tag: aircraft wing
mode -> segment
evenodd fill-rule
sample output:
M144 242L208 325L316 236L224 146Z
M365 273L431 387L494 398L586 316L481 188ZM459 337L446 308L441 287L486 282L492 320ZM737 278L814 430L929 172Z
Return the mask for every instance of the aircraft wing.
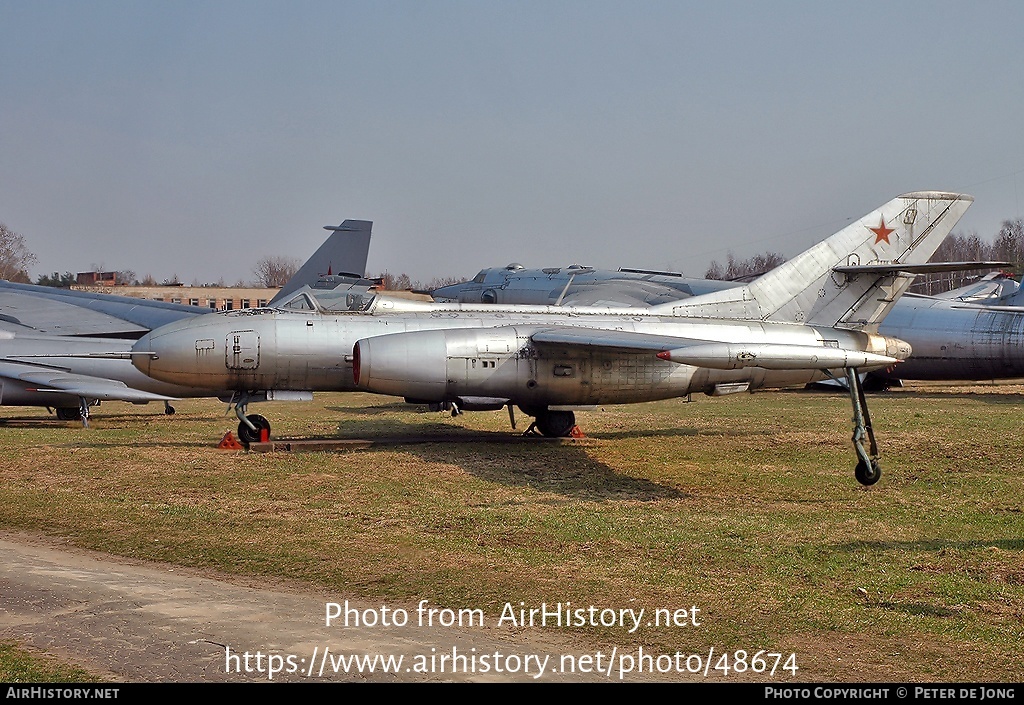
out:
M821 345L757 342L730 342L714 341L601 329L558 327L537 331L530 338L535 344L562 347L581 347L614 351L652 352L660 359L691 366L727 370L751 367L777 370L858 368L863 367L887 367L902 361L897 358L868 352Z
M175 398L132 388L120 381L70 372L61 369L7 360L0 360L0 381L5 379L34 388L34 391L70 395L99 400L114 400L132 402L167 401Z
M533 334L530 339L536 344L575 347L600 348L617 351L645 352L650 351L655 353L685 346L706 343L711 341L690 339L672 336L658 336L628 331L620 331L592 328L558 327L544 329Z
M982 302L963 302L965 303L951 305L952 309L965 309L983 312L1023 313L1024 313L1024 305L989 305Z
M0 280L0 319L29 328L36 332L59 335L137 338L152 329L183 318L209 313L210 309L124 296L56 288L30 284L21 284Z

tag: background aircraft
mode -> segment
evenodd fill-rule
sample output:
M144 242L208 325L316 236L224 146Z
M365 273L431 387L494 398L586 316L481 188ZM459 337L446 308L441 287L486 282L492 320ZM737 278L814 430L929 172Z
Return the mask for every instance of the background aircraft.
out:
M962 194L919 192L899 196L750 284L643 308L492 306L429 303L336 294L327 297L302 288L277 308L229 312L176 322L150 332L133 346L133 363L148 375L173 384L235 390L244 396L236 405L240 439L250 441L270 427L265 418L245 414L248 395L277 391L364 390L403 397L413 402L450 404L456 409L518 408L536 418L535 425L544 435L568 435L575 422L571 406L660 400L699 391L714 395L740 389L789 386L846 374L854 410L858 481L868 485L878 480L877 449L856 371L888 367L907 357L911 349L902 341L874 333L917 272L938 271L926 262L974 199Z
M1013 279L1011 275L1002 271L995 271L985 275L977 281L949 291L932 295L933 298L955 300L962 303L971 303L990 306L1008 306L1019 307L1024 306L1024 295L1020 290L1020 283ZM908 291L911 296L916 295Z
M214 396L223 391L164 383L143 374L130 363L132 342L149 331L174 321L211 315L211 309L136 298L0 281L0 404L7 406L40 406L55 409L58 419L81 419L87 426L90 407L102 401L115 400L137 403L163 401L166 413L174 413L169 402L176 398ZM363 278L372 226L371 221L347 220L338 226L325 226L333 232L271 301L278 300L302 286L366 290L375 283Z
M973 284L936 296L905 293L879 327L880 334L906 340L912 347L911 357L896 367L868 372L868 383L886 385L905 380L983 380L1024 377L1024 294L1017 283L1002 273L994 273ZM741 285L735 282L686 278L674 273L624 269L616 271L574 266L563 268L527 269L515 264L502 268L484 269L471 281L440 288L430 292L436 300L469 303L525 303L563 305L598 304L634 307L646 307ZM1003 262L948 263L950 269L1006 266Z

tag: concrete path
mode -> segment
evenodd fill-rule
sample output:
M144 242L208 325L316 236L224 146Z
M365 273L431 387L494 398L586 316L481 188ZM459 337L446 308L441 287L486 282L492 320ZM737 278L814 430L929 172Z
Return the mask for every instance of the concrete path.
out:
M550 630L514 630L506 628L343 627L339 621L328 627L324 620L328 602L344 603L344 596L329 596L242 585L167 566L135 563L59 545L56 541L3 533L0 537L0 639L39 648L116 682L237 682L270 680L270 667L276 670L272 681L448 682L453 681L534 681L544 657L549 656L541 682L615 680L604 675L558 673L561 654L579 654L579 650ZM336 660L353 655L402 656L402 664L385 673L379 659L373 671ZM358 603L348 606L379 613L380 604ZM415 624L415 605L391 605L409 610L410 624Z

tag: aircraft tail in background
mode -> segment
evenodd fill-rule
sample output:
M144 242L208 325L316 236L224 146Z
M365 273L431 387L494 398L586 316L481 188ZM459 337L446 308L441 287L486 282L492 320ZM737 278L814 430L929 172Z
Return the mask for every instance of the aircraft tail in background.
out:
M360 279L364 278L373 221L355 220L345 220L340 226L324 226L326 230L334 231L327 239L300 268L272 299L270 305L282 300L296 290L306 285L313 287L323 275L338 275Z

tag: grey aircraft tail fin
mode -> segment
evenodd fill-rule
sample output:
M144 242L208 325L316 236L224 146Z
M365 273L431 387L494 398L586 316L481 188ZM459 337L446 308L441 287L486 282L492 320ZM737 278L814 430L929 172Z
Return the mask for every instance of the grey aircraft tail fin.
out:
M942 192L915 192L899 196L745 286L692 298L674 305L659 306L681 316L739 318L860 329L873 332L898 299L912 283L916 272L930 271L927 262L973 201L970 195Z
M334 231L327 239L280 290L271 301L271 305L281 300L303 286L314 286L323 275L340 275L360 279L364 277L371 235L372 221L356 220L345 220L340 226L325 226L326 230Z

